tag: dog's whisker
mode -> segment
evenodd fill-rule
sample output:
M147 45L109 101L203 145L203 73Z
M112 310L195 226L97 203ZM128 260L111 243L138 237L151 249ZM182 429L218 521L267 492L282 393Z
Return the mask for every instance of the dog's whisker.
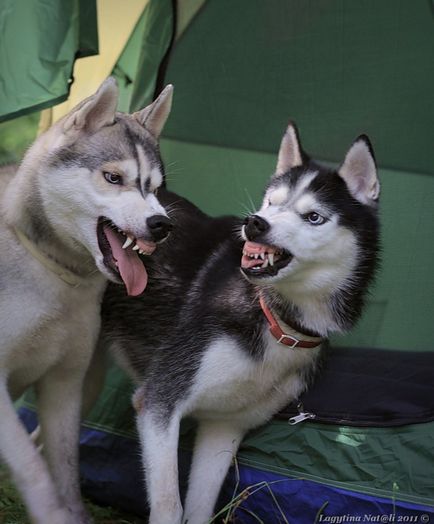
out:
M256 209L256 205L255 205L251 196L247 188L244 188L245 192L250 204L250 209L247 208L249 214L254 214Z

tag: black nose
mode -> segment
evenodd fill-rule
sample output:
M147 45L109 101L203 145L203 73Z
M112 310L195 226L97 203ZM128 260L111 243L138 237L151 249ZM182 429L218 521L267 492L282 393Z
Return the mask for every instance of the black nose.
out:
M153 239L156 242L160 241L166 238L173 227L172 223L169 218L163 215L153 215L147 219L147 225L149 229Z
M270 229L270 224L266 220L261 217L257 215L251 215L245 219L244 223L245 227L245 233L248 240L252 240L258 237Z

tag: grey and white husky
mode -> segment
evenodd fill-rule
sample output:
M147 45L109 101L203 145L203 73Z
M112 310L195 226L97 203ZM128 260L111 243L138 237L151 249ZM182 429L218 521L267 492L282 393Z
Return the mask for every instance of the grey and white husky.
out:
M160 202L171 207L175 230L162 248L150 259L148 291L137 300L125 299L123 291L113 285L108 289L103 307L102 345L111 347L139 385L133 400L137 413L137 425L141 441L152 524L204 524L211 516L221 485L242 438L248 430L264 423L305 389L316 368L323 340L331 333L347 331L359 317L368 285L372 280L377 263L378 233L377 205L379 189L375 160L368 138L361 135L351 146L339 170L322 167L310 160L301 148L296 128L290 124L281 142L276 171L267 187L261 209L243 221L232 217L210 218L186 201L170 193L160 192ZM177 449L180 420L188 415L197 419L198 427L188 488L183 511L178 488Z
M31 521L40 524L81 524L89 521L80 498L78 475L78 436L82 383L98 336L100 321L100 304L107 279L124 284L130 296L142 293L148 277L142 260L137 253L150 254L169 231L171 223L154 194L164 179L157 140L171 107L172 87L168 86L154 103L133 115L116 113L118 94L115 80L107 79L95 94L84 101L36 140L27 153L15 176L11 180L3 173L0 225L0 457L8 466L26 504ZM18 420L12 401L31 385L35 388L45 462Z

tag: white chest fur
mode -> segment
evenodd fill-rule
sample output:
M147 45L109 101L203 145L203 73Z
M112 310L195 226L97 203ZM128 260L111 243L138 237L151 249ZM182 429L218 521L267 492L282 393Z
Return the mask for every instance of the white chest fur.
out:
M241 349L235 340L229 337L223 337L211 343L205 353L187 402L187 411L200 419L211 419L215 418L228 419L236 418L243 426L250 427L261 424L305 389L305 371L312 366L319 353L319 348L307 349L291 349L278 343L268 332L264 335L266 342L266 348L262 359L254 360Z

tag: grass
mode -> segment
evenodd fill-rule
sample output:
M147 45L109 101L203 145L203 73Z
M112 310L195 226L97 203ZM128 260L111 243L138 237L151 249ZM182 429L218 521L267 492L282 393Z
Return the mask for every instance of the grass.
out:
M26 514L24 506L15 488L10 480L7 472L2 468L0 468L0 524L30 524ZM110 507L100 507L86 500L86 505L96 524L145 524L146 520Z

